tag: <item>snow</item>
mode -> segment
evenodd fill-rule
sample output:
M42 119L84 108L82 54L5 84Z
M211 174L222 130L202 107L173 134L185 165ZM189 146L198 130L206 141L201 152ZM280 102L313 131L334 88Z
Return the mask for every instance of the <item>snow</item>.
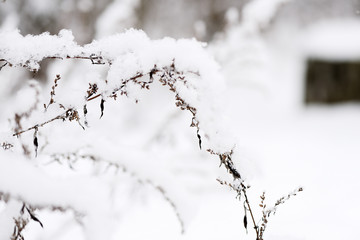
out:
M248 137L246 145L262 149L257 155L262 169L267 169L262 175L262 180L255 184L256 180L252 180L252 185L261 186L267 191L268 195L279 197L297 186L301 185L305 187L305 191L278 208L278 212L270 221L267 235L273 234L277 232L291 237L293 231L298 231L295 239L315 239L319 237L326 237L330 239L335 239L339 237L351 237L355 223L348 225L339 223L334 220L346 218L354 219L360 209L354 205L360 197L354 190L359 186L358 175L356 170L359 166L356 159L357 146L360 141L358 128L356 123L359 119L358 106L352 105L333 108L316 107L305 110L292 119L275 119L266 123L262 122L252 127L259 129L258 135L254 136L254 132L242 135ZM291 219L287 226L287 230L280 226ZM343 206L348 206L339 211L339 204ZM298 232L299 224L303 230ZM322 228L328 229L325 233ZM289 205L293 207L290 212Z
M19 209L21 209L22 205L23 204L15 200L11 200L6 204L6 208L1 211L0 212L0 226L2 227L2 231L0 233L0 239L9 239L12 235L14 227L13 216L15 216L19 213Z
M306 29L301 37L302 46L304 50L304 53L314 58L330 59L334 61L349 60L347 59L360 60L360 48L359 44L360 40L360 21L356 19L333 19L335 20L322 21L316 22Z
M2 152L1 180L0 189L14 197L29 204L43 208L59 207L76 211L84 215L84 234L87 239L99 239L105 236L113 237L115 224L112 220L118 214L109 202L116 201L116 195L112 195L121 184L121 178L112 176L108 182L108 173L98 179L85 172L87 168L83 165L78 168L85 170L84 175L64 173L57 176L47 176L48 170L37 167L48 164L56 157L67 153L82 154L90 154L95 162L100 161L123 168L139 181L145 181L160 191L164 198L163 203L170 205L177 218L183 232L194 215L194 209L188 201L182 201L186 195L183 185L175 181L168 185L168 180L174 170L172 166L168 165L168 171L163 172L163 167L170 152L165 155L148 151L138 152L138 147L131 146L128 137L123 140L120 148L124 153L119 152L118 148L114 148L114 143L119 142L117 135L123 131L115 131L108 126L122 129L117 117L110 118L113 112L117 115L108 96L128 80L140 73L146 75L155 67L160 71L175 71L171 73L185 77L186 82L180 78L176 81L169 76L167 81L173 81L176 92L185 102L196 109L196 116L200 124L203 145L204 149L211 148L216 152L228 152L235 146L231 138L227 136L227 131L222 132L223 124L221 117L214 117L215 112L221 115L221 94L224 89L223 80L219 71L219 67L204 49L204 44L193 40L167 38L160 40L150 40L143 31L131 29L124 33L98 40L82 47L76 44L70 31L62 30L57 37L46 33L36 36L29 35L22 37L18 31L1 33L7 41L1 48L2 58L14 65L24 65L33 70L38 70L40 61L46 58L88 57L92 54L102 57L104 63L111 63L107 68L102 68L89 79L77 77L90 65L79 64L79 70L74 70L63 77L61 73L59 80L50 81L43 92L33 80L15 96L15 107L6 111L28 113L30 108L36 111L20 120L25 129L38 125L38 130L32 134L25 133L21 137L21 144L14 146L14 151ZM60 120L58 116L64 116L66 109L73 108L81 114L86 98L86 91L92 83L99 83L99 92L105 100L105 115L108 119L108 123L96 123L93 115L88 117L90 124L100 127L88 136L79 126ZM143 93L138 86L130 81L126 88L130 99L136 99ZM29 150L28 158L37 163L35 166L26 161L21 153L22 145ZM41 104L48 101L50 88L53 93L54 102L44 109ZM143 160L149 158L158 160L151 162L151 168L144 166ZM36 155L32 144L36 136L39 147ZM100 132L109 131L106 135L111 141L105 138L99 141ZM106 79L107 83L100 77L103 70L108 71ZM96 105L92 102L86 105L91 113ZM23 179L30 179L25 182L18 182L18 174ZM76 171L75 163L69 162L70 167ZM82 151L90 145L91 152ZM131 184L131 180L127 178L124 184ZM8 44L10 40L14 42L15 46ZM161 76L154 76L156 82ZM84 119L80 118L78 122L83 123ZM74 142L75 136L81 137ZM102 157L97 154L104 151ZM99 220L104 225L98 226ZM144 123L149 118L143 118ZM143 135L147 130L139 133ZM186 185L193 185L190 181ZM44 155L42 147L46 150Z
M130 29L124 33L104 38L81 47L74 42L72 33L67 30L61 30L58 36L52 36L46 33L38 36L29 36L22 37L18 32L2 33L5 44L1 48L1 53L0 57L15 65L24 65L36 71L39 67L39 62L48 57L64 58L71 57L88 57L94 54L103 58L105 62L111 63L107 77L108 84L102 84L105 88L100 90L103 97L118 89L124 82L140 73L147 74L155 67L161 70L168 68L174 62L176 70L185 76L198 74L200 77L191 76L186 78L187 84L176 82L177 93L191 106L198 110L197 116L204 132L208 137L204 139L205 146L209 143L208 148L212 148L217 152L229 152L233 145L227 143L221 147L223 139L228 139L225 135L220 137L219 128L221 124L216 123L217 119L212 118L214 111L220 111L220 107L215 107L214 99L221 106L220 96L224 89L222 76L219 72L219 67L203 48L202 44L193 39L189 40L184 39L176 40L169 38L152 41L141 31ZM83 82L82 87L72 87L60 96L67 96L60 103L67 107L74 107L81 110L84 103L84 95L80 93L87 89L87 83ZM137 100L140 94L139 87L130 82L126 88L129 93L129 97ZM210 144L217 139L218 143ZM9 44L11 42L16 44Z
M0 149L0 192L10 193L13 199L0 207L0 230L0 239L9 239L13 229L13 216L18 216L22 200L44 208L35 212L46 228L42 229L32 220L24 232L25 239L233 239L255 239L254 232L243 228L243 202L235 199L236 193L217 182L217 178L230 182L233 180L223 168L218 168L219 159L205 151L207 147L222 152L234 150L232 158L249 187L248 193L257 219L261 219L261 210L258 206L262 192L266 191L266 203L270 207L281 197L302 186L304 191L278 207L276 215L270 217L264 239L331 239L354 238L358 224L360 194L358 152L360 140L359 107L357 103L341 104L333 106L302 106L302 80L305 60L309 57L318 57L331 60L358 59L358 21L338 20L315 23L305 29L277 28L265 36L258 27L269 26L271 19L283 1L252 1L241 15L233 9L228 12L229 25L226 33L207 46L192 39L170 39L152 40L142 31L131 29L123 33L110 36L112 26L100 33L97 40L85 46L77 45L70 30L64 30L57 35L23 36L17 31L4 30L0 34L0 59L4 58L16 65L27 64L26 59L31 59L30 68L38 70L38 62L49 56L61 57L94 54L103 56L104 65L93 65L90 60L53 60L46 74L49 82L31 87L35 80L17 73L21 69L5 67L1 70L1 80L7 87L1 89L0 140L15 144L10 150ZM126 79L139 72L147 74L154 67L169 68L173 61L177 70L182 71L189 83L176 82L176 88L182 98L197 108L204 150L199 150L195 128L189 128L192 114L174 107L174 94L155 80L148 91L133 85L128 86L129 98L120 97L115 101L107 96ZM26 112L35 103L36 89L40 92L37 112L22 121L23 129L48 120L64 112L57 103L78 109L83 122L82 110L89 83L97 83L102 97L106 98L104 116L100 119L100 97L87 103L89 128L84 131L76 122L57 120L39 129L38 136L39 146L38 157L34 158L33 131L24 133L20 139L12 137L14 112ZM57 74L61 75L54 99L56 103L44 111L42 105L49 102L53 80ZM119 21L113 8L103 13L104 19L98 22L98 29L110 18ZM49 205L67 208L65 212L51 211ZM22 145L27 146L31 152L29 157L22 155ZM123 4L131 4L126 1L114 1L114 6ZM237 16L243 16L246 21L238 23ZM182 227L178 217L183 221L185 233L181 235ZM147 75L141 81L150 81ZM78 217L77 211L85 215Z
M215 55L222 65L229 89L226 94L228 99L227 110L234 135L238 137L236 153L241 155L236 158L240 169L246 169L244 174L252 186L249 191L251 201L260 202L259 196L265 189L268 205L274 202L300 185L306 190L279 207L275 216L271 217L265 235L265 239L315 239L322 238L335 239L356 236L354 229L358 224L356 217L360 213L360 209L356 203L360 200L360 195L355 191L359 186L358 167L358 146L360 142L358 122L359 118L357 103L341 104L333 106L320 106L305 107L302 102L305 64L307 59L315 57L332 61L357 60L360 55L358 51L358 20L336 19L315 23L304 29L298 29L284 22L271 29L268 34L248 30L245 22L229 27L226 33L210 46ZM205 216L198 221L207 226L211 226L218 232L226 232L227 226L223 226L219 223L215 224ZM238 220L238 225L233 228L241 231L242 219L238 214L228 214L229 222ZM224 204L214 204L209 209L224 209ZM239 233L243 238L253 239L252 235L246 236ZM234 238L233 231L227 234L228 238ZM191 234L202 234L196 229ZM212 237L216 232L206 232ZM349 225L342 221L351 221Z
M52 36L48 33L44 33L38 36L28 35L24 37L20 34L18 30L13 31L6 31L0 32L0 59L4 59L13 64L26 66L30 69L34 70L38 70L40 61L47 57L54 57L65 58L68 56L72 56L79 55L77 45L73 42L74 38L71 32L67 30L62 30L58 36Z

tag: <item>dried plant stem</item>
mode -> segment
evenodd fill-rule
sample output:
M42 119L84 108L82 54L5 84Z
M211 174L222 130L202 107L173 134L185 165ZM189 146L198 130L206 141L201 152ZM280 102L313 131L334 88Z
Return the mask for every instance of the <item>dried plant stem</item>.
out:
M111 64L111 60L105 59L101 56L98 56L94 54L89 55L91 56L83 56L79 55L75 56L66 56L65 58L68 59L79 59L90 60L92 64L99 65L105 65L106 63ZM8 65L11 66L13 66L13 64L7 60L5 59L0 59L0 62L4 62L4 64L0 66L0 70L1 72L2 68ZM64 58L59 56L49 56L43 59L58 59L63 60ZM36 72L36 69L33 69L28 66L29 65L23 64L18 64L19 66L24 67ZM42 61L41 59L39 62Z
M4 64L0 66L0 72L4 66L5 67L8 63L9 62L5 62Z
M36 128L42 127L47 124L59 119L65 119L67 110L66 112L51 119L47 121L28 128L28 129L17 132L12 135L14 136L18 136L28 131L38 129Z
M245 187L242 182L242 187L243 187L242 191L244 195L246 204L251 216L255 231L256 231L257 238L255 239L259 240L259 230L254 218L252 209L251 208L247 195L246 190L245 191L246 187Z
M131 177L136 179L139 183L143 184L147 184L160 193L164 200L170 205L174 212L177 218L180 225L181 230L181 234L185 234L185 225L183 220L175 203L168 195L164 188L158 185L151 180L147 178L142 178L135 172L128 169L125 165L113 162L99 157L91 154L79 154L77 151L72 153L66 153L56 154L50 155L54 160L60 164L62 164L61 160L63 159L67 161L71 169L73 169L72 162L76 162L79 160L87 160L99 163L107 163L108 167L113 166L117 170L121 169L123 172L127 172ZM1 194L0 199L1 201Z
M88 102L97 98L101 96L101 94L98 94L94 96L87 99L87 103Z
M222 185L227 185L229 186L238 193L238 196L241 196L241 192L243 194L245 198L245 202L247 206L247 209L250 213L253 225L256 232L257 240L260 240L260 235L259 231L258 226L256 223L250 203L248 199L247 192L247 188L242 181L242 180L241 176L239 172L236 168L231 158L232 152L228 153L221 154L215 152L210 149L207 150L212 154L217 155L218 155L220 159L220 166L224 165L228 172L233 176L234 180L240 180L240 187L235 186L234 184L228 183L224 181L218 180Z
M14 227L14 231L10 239L13 240L24 240L23 234L23 231L29 222L31 220L39 223L41 227L44 227L41 221L37 218L35 213L33 212L37 209L49 209L52 211L59 211L61 212L72 211L76 217L81 217L85 215L71 207L67 207L50 205L31 205L29 204L20 197L19 196L11 195L8 193L4 193L0 191L0 201L7 203L11 200L10 199L18 201L22 203L22 207L20 211L20 215L16 218L14 218L15 225ZM25 217L24 215L25 209L29 216Z
M116 99L116 93L124 88L128 82L133 81L141 85L145 88L149 89L148 84L152 83L153 75L161 71L162 70L156 69L155 67L146 73L139 73L132 77L123 81L122 85L118 88L114 89L111 94L106 97L112 97ZM55 117L45 122L41 123L24 130L18 131L13 134L13 136L19 136L24 133L35 129L39 127L42 127L47 124L60 119L65 120L68 116L68 111L78 111L72 108L67 110L66 111L66 112ZM150 75L150 82L139 82L137 79L142 77L146 75ZM92 97L91 95L85 100L88 102L93 100L103 95L103 93L100 93ZM88 59L92 59L89 57L76 57L74 58ZM194 116L195 114L193 108L189 108L189 109ZM162 72L166 72L168 70L163 68ZM58 58L56 57L48 57L51 58Z
M119 87L112 90L110 96L106 91L98 93L98 88L96 84L88 84L90 85L85 98L87 103L88 102L102 96L100 107L101 105L101 117L103 114L105 98L114 98L115 101L118 93L127 96L127 83L132 82L145 89L150 89L149 85L153 82L155 74L157 80L164 86L168 86L170 91L175 93L176 106L183 110L188 110L192 115L192 120L191 127L195 127L197 130L197 134L200 150L201 148L201 137L199 133L200 127L200 123L197 117L197 109L184 100L176 88L178 81L188 87L184 72L177 71L175 67L175 60L173 60L172 64L159 69L156 65L147 73L136 73L132 78L124 79ZM240 173L236 168L231 158L233 151L222 153L215 152L211 149L206 150L212 154L217 155L220 159L220 166L224 165L229 174L236 180L237 180L241 183L237 186L218 181L222 184L230 185L237 192L239 196L244 195L247 208L246 211L249 211L251 216L255 231L256 231L257 240L262 240L262 234L260 234L258 226L255 221L253 213L247 194L247 188L243 183ZM59 105L67 111L45 122L38 124L27 129L15 132L12 136L18 136L28 131L33 130L37 131L38 128L59 119L66 120L75 120L82 126L80 123L80 118L77 110L73 108L66 109L63 105ZM89 56L68 56L65 58L78 59L90 59L92 64L107 64L111 65L111 60L107 59L103 59L103 57L92 54ZM181 224L183 232L183 223L177 211L175 204L171 201L160 187L154 186L159 190L174 209ZM86 119L87 107L86 109L86 102L83 108L85 119L85 126L86 124ZM145 76L149 76L149 81L142 81L140 78ZM63 59L62 57L55 56L51 56L46 58ZM4 66L8 63L11 65L6 59L0 59L0 61L6 62ZM51 96L55 95L55 85ZM196 72L186 72L198 75L200 74ZM21 67L29 67L24 65Z

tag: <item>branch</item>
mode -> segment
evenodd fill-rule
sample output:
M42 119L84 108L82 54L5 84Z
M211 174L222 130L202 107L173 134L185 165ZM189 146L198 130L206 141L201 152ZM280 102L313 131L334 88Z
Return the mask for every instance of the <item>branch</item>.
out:
M284 196L278 199L272 208L266 208L265 199L265 191L260 197L261 201L259 205L262 209L262 216L260 225L261 225L259 233L259 240L263 240L263 235L266 229L268 221L268 218L272 215L270 214L275 215L277 208L279 205L283 204L292 197L297 195L298 193L303 191L303 189L302 186L287 194L287 196Z
M98 93L98 88L96 84L89 84L89 88L87 91L86 102L89 102L101 96L107 98L113 98L116 100L118 94L127 96L126 85L131 82L140 86L141 88L149 90L150 89L150 85L154 80L154 76L164 86L168 86L170 91L175 93L176 106L183 110L188 110L192 115L192 121L190 126L197 128L197 136L199 140L199 146L201 150L201 137L199 133L200 127L200 123L197 117L197 109L185 101L177 90L176 83L178 81L182 82L186 87L187 81L183 72L176 70L174 61L170 66L159 69L156 65L149 71L145 73L139 73L130 78L123 80L120 86L112 90L110 95L105 92ZM49 120L20 131L14 133L13 136L19 136L24 133L33 130L37 131L40 128L57 120L75 120L79 122L78 109L70 108L63 113ZM222 164L223 164L231 175L236 179L241 179L241 175L234 165L231 158L232 151L229 153L216 153L210 149L208 151L219 156ZM162 187L155 185L148 179L144 180L151 185L161 193L166 201L172 206L181 225L182 233L184 232L184 223L180 216L175 204L166 194ZM61 76L57 76L54 82L55 83L50 94L51 98L49 104L45 107L47 107L54 102L53 97L55 94L55 89L57 82ZM85 57L81 57L77 56L72 58L89 59L94 63L95 59L101 59L103 58ZM147 81L138 80L147 75L150 79ZM187 72L199 76L199 73L192 71ZM86 104L84 106L84 116L87 112ZM247 202L249 209L251 209L248 200ZM245 187L242 191L246 195ZM47 57L50 58L59 58L57 57Z
M13 136L17 136L17 137L24 133L37 128L45 126L45 125L50 123L56 120L63 119L61 120L65 120L66 119L66 115L67 111L66 112L51 119L47 121L40 124L38 124L28 128L28 129L17 132L13 134Z
M105 60L102 56L98 56L94 54L90 54L89 56L85 55L68 56L64 57L67 59L75 59L90 60L92 64L97 65L105 65L106 63L111 64L111 60ZM0 66L0 70L1 72L2 68L8 65L11 67L11 66L16 65L27 68L30 70L34 70L27 64L14 64L9 61L5 59L0 59L0 62L4 62L4 64ZM52 55L54 56L48 56L43 58L41 61L47 59L58 59L63 60L65 58L56 55Z
M8 63L9 62L5 62L4 64L0 66L0 72L4 66L5 67Z
M7 203L12 199L12 200L16 200L22 203L22 207L20 210L20 215L16 218L14 218L14 224L15 222L14 231L12 235L11 240L24 240L22 233L27 225L29 223L30 219L39 223L42 228L44 226L43 225L41 221L36 217L34 211L37 209L49 209L53 211L61 211L59 212L73 211L75 216L83 216L85 215L81 213L70 207L63 207L52 205L53 206L37 205L31 205L18 196L13 196L8 193L6 193L0 192L0 201ZM24 216L25 210L27 211L29 215L28 217Z
M178 56L182 63L189 61L184 56L188 57L183 50L187 50L187 54L198 54L205 57L203 48L198 45L192 45L188 47L188 41L185 45L180 41L174 41L171 46L181 49L174 58L171 64L158 66L154 65L152 69L141 69L131 77L126 79L121 79L120 86L110 91L106 91L98 92L97 84L90 84L85 96L86 102L83 109L86 124L87 103L101 96L101 116L103 115L105 99L110 98L116 99L118 94L128 96L127 85L130 82L139 86L144 89L149 89L155 78L164 86L167 86L175 95L175 104L182 110L187 110L192 114L191 127L195 126L200 149L202 148L203 140L199 130L204 130L204 135L206 139L211 138L207 134L206 129L201 129L202 125L201 120L206 119L206 117L199 118L197 106L197 102L187 102L186 94L193 94L193 90L198 91L195 86L197 82L188 82L187 74L192 74L199 76L206 65L207 72L206 77L213 81L218 80L217 66L213 61L206 58L200 58L199 65L195 64L195 69L198 68L199 72L193 70L187 71L186 66L184 71L177 70L175 64L175 60ZM121 65L124 57L128 57L125 53L129 52L134 53L136 60L145 60L137 56L142 54L135 46L125 47L125 49L110 49L116 53L111 52L106 46L112 45L107 40L82 47L75 46L72 40L66 42L66 39L62 39L59 33L59 37L50 36L56 40L62 40L53 45L60 47L61 51L51 48L48 55L34 57L30 54L26 62L16 61L12 64L24 67L37 69L40 66L37 64L46 58L63 59L83 59L90 60L92 64L109 64L110 67ZM247 207L251 214L255 230L259 239L259 231L254 219L248 198L245 185L243 183L240 173L236 168L231 158L233 151L223 152L217 152L216 149L208 149L209 153L217 155L220 159L220 166L223 164L227 171L239 184L237 188L238 195L244 194ZM142 33L129 31L130 38L126 35L117 36L113 40L130 40L136 37L140 38L145 44L145 52L154 63L163 62L166 58L159 57L157 51L151 48L156 45L147 44L151 41ZM12 136L19 136L27 131L36 130L58 119L67 120L76 120L80 125L79 109L70 108L63 113L45 122L38 124L27 129L15 132ZM189 91L183 96L180 86ZM120 76L116 75L116 77L107 80L120 80ZM141 80L145 75L149 77L148 81ZM5 59L0 59L6 64L12 65ZM27 37L20 36L21 40L25 42ZM77 54L71 56L73 49ZM98 55L91 53L91 51L98 52ZM11 45L4 47L11 49ZM26 43L21 47L27 47ZM203 102L210 99L202 99ZM166 44L170 44L167 40Z
M257 240L260 240L260 234L258 226L255 221L255 220L251 206L249 201L248 198L246 190L250 187L249 186L245 186L243 180L240 178L236 178L235 180L234 178L234 183L229 183L225 181L219 180L221 179L215 179L222 185L226 185L230 187L232 189L237 192L237 196L240 200L241 195L243 194L245 198L245 203L247 206L246 210L250 212L251 217L254 228L256 232ZM247 222L246 217L246 213L245 211L244 226L247 230Z
M136 181L143 184L146 183L158 192L159 192L165 201L170 205L174 212L177 218L181 228L181 234L185 234L185 228L184 221L181 216L175 203L167 194L167 193L162 186L156 184L151 180L147 178L141 178L137 173L133 171L129 171L129 170L125 165L109 161L91 154L79 154L77 151L72 153L66 153L52 154L51 156L54 160L60 164L62 164L62 159L66 160L70 168L73 169L72 163L76 162L81 159L82 160L86 160L91 161L95 163L103 163L108 164L106 168L115 166L116 170L120 169L124 172L128 172L131 177L136 179Z

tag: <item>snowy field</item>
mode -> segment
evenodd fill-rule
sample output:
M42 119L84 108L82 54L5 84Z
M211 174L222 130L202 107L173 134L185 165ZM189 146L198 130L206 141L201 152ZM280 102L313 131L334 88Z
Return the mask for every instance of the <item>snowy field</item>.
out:
M358 20L337 20L320 22L304 29L297 29L284 23L267 32L262 30L270 25L278 7L288 1L281 0L265 1L257 0L244 7L241 23L237 10L229 9L226 15L228 25L224 31L207 44L190 39L176 40L169 38L154 40L141 31L133 30L106 38L101 38L115 30L107 22L125 20L109 10L96 22L97 40L85 46L75 44L72 31L63 30L57 36L47 35L24 37L13 29L12 15L0 27L0 67L6 62L0 71L0 143L8 141L15 146L5 151L0 147L0 197L4 197L0 203L0 240L8 240L14 230L14 219L18 217L24 202L40 207L33 212L44 226L35 221L30 221L23 232L25 240L170 239L188 240L203 239L257 239L248 213L248 230L244 228L244 195L239 200L229 187L220 185L217 179L232 182L233 178L220 163L219 156L208 154L207 148L222 152L234 150L232 158L246 184L250 185L247 193L258 225L261 218L260 196L266 191L265 202L269 208L281 197L300 187L305 189L278 207L275 215L271 215L264 236L266 240L356 239L360 213L360 161L360 103L353 102L330 105L304 104L306 60L315 56L328 61L360 59L360 24ZM11 135L19 126L13 114L28 111L35 104L39 108L21 121L23 130L62 114L64 109L78 109L79 118L65 117L23 133L18 140ZM21 66L38 70L41 59L55 55L44 74L48 81L37 84ZM123 11L123 16L134 17L135 1L115 1L113 6ZM175 104L175 94L198 111L195 115L192 108L182 111ZM125 80L139 75L140 85L121 86ZM99 90L89 94L89 83L98 83ZM11 200L5 200L3 193L10 193ZM29 154L23 153L24 146L28 146ZM55 95L49 94L56 83ZM93 59L92 53L103 58ZM180 76L172 83L172 76ZM120 93L115 98L113 89ZM151 83L150 92L145 85ZM97 59L101 64L92 65ZM125 96L119 96L122 88Z

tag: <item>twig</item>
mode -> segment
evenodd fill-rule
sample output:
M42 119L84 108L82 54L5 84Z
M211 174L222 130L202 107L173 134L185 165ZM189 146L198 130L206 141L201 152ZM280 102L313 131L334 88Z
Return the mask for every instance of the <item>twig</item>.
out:
M92 97L87 99L87 103L88 102L97 98L102 95L100 94L98 94Z
M54 121L59 119L63 119L64 120L66 116L66 112L53 118L47 121L28 128L29 129L23 130L19 132L14 133L13 136L18 136L28 131L35 129L39 127L42 127L47 124Z
M242 180L241 176L239 172L234 165L231 158L232 152L223 154L217 153L210 149L207 150L212 154L218 155L220 159L220 166L223 164L229 173L233 176L234 180L240 180L240 188L233 185L220 180L218 180L221 184L230 186L233 189L238 192L238 196L241 196L241 192L243 194L245 198L245 202L247 206L247 209L250 213L253 225L254 228L256 232L257 240L260 240L260 238L258 226L255 221L252 209L248 198L246 189L249 188L245 186Z
M76 163L79 159L83 160L87 160L95 162L100 162L108 164L107 168L112 166L116 168L116 170L120 169L124 172L128 172L131 177L135 178L138 182L142 184L146 183L159 192L164 199L171 207L176 215L180 225L182 235L185 231L184 221L182 218L175 203L167 194L163 187L156 184L151 180L146 178L147 179L143 179L135 172L127 170L129 169L124 165L120 164L109 161L90 154L79 154L77 151L72 153L68 153L52 154L51 156L54 160L60 164L62 164L62 159L66 159L70 168L73 169L72 163Z
M125 90L124 92L123 90L128 82L132 81L139 84L144 88L149 89L148 84L152 83L153 81L152 79L154 74L160 72L160 70L155 68L151 69L148 73L139 73L132 77L123 81L122 85L118 88L114 89L111 94L106 97L111 97L116 98L116 93L119 91L123 91L122 94L127 94ZM18 136L26 132L34 129L37 127L42 127L47 124L56 120L60 119L64 120L66 119L66 115L69 110L78 112L74 109L69 109L64 113L59 115L47 121L28 128L29 129L19 131L14 133L13 136ZM148 82L140 82L136 80L146 75L150 75L150 81ZM94 96L90 97L89 97L85 100L88 102L93 100L103 95L103 93L100 93ZM90 57L83 57L77 56L79 57L73 57L75 58L86 59L90 59ZM192 110L192 114L194 115L194 108L192 108L188 106L187 109ZM60 58L58 57L48 57L51 58ZM162 71L166 71L165 69ZM90 96L92 95L91 93Z
M254 218L252 209L251 208L250 203L249 203L245 188L245 186L241 183L244 188L243 187L242 191L245 197L245 201L247 205L248 210L250 213L251 217L257 237L257 240L260 240L259 230Z
M109 64L111 64L111 60L105 60L102 56L98 56L94 54L89 55L91 56L83 56L79 55L73 56L69 56L69 55L64 58L69 59L79 59L90 60L92 64L97 65L102 65L106 64L106 61ZM0 65L0 70L1 72L2 68L9 64L9 66L12 66L12 63L5 59L0 59L0 62L5 62L1 67ZM49 56L44 58L45 59L59 59L63 60L64 59L63 57L55 56ZM25 64L23 65L21 64L17 64L23 67L29 68L30 67ZM43 59L39 61L39 62L43 60Z
M5 62L1 67L0 65L0 72L4 66L5 67L8 63L9 62Z
M55 90L58 85L58 82L61 78L59 74L57 74L55 79L54 80L54 86L53 84L52 89L50 93L50 99L48 104L46 106L44 103L45 112L48 109L51 104L55 103L54 97L55 95Z

